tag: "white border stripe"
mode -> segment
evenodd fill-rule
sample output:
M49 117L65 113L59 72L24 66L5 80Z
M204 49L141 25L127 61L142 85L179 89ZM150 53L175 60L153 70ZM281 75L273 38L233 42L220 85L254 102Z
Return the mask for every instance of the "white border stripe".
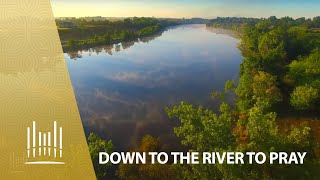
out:
M25 164L66 164L64 162L60 162L48 161L36 161L34 162L25 162Z

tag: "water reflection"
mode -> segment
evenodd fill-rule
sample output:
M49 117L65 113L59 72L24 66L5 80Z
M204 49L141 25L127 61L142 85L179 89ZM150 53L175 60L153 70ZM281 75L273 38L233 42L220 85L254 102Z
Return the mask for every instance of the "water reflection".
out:
M238 40L228 35L212 33L203 25L187 25L169 29L162 34L142 39L136 42L124 43L120 45L97 47L88 50L65 54L83 123L86 133L95 132L108 139L112 139L117 150L127 150L137 145L143 135L150 134L159 137L161 142L166 145L163 150L175 150L179 149L179 144L172 131L172 127L176 126L178 122L169 120L164 111L164 106L176 104L183 100L197 104L202 104L214 108L215 104L210 100L209 95L212 90L222 90L225 80L238 79L239 65L242 58L237 47ZM72 59L80 59L76 61Z
M163 32L159 32L159 33L146 37L140 38L135 41L122 42L122 43L110 45L100 46L98 46L86 49L82 49L74 51L70 51L66 53L69 57L71 59L76 60L80 58L82 58L82 54L84 53L88 53L89 56L94 53L97 55L98 55L102 52L104 52L110 55L113 55L113 52L120 52L121 50L125 50L137 43L148 43L148 42L156 39L156 38L161 36ZM168 28L166 31L173 28Z

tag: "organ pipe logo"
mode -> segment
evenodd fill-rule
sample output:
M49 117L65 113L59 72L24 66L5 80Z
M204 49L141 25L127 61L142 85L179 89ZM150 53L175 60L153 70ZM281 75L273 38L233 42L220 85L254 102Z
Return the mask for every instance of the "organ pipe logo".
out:
M63 137L62 132L62 127L57 127L57 123L55 120L53 123L53 132L49 131L42 132L40 131L37 132L38 128L35 121L33 121L32 124L32 129L31 127L27 127L27 162L24 163L27 164L65 164L62 160L63 155L62 146L62 141Z

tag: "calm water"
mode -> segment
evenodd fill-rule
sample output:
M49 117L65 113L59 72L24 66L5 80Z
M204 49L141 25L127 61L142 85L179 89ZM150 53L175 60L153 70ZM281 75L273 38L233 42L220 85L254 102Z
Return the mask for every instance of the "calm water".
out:
M87 51L65 54L84 127L86 133L94 132L107 139L112 139L116 150L127 150L136 146L143 135L150 134L158 137L164 145L164 150L179 148L178 142L173 133L173 126L179 125L177 121L169 120L164 111L165 106L176 104L183 100L195 104L202 104L208 107L216 106L210 99L210 93L214 90L219 90L223 89L225 81L238 78L239 67L242 57L237 47L239 40L231 36L222 34L214 29L208 29L203 25L186 25L172 28L155 36L142 39L138 42L131 42L116 46L109 46L93 48Z

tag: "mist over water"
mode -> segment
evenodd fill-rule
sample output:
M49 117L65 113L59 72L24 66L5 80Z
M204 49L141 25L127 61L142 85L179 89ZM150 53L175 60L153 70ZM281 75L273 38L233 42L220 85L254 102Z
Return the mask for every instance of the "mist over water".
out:
M91 48L89 51L66 53L65 56L78 104L84 128L86 133L94 132L108 140L112 140L116 150L123 151L135 148L145 134L149 134L159 138L164 150L176 150L181 147L178 140L173 133L173 127L179 124L177 120L169 120L164 110L166 106L178 104L183 100L187 102L212 108L217 106L210 98L210 93L214 90L222 90L226 80L238 80L239 66L242 60L241 54L237 47L239 40L231 36L212 29L207 29L205 25L185 25L171 28L160 34L142 39L136 42L129 42L117 45Z

